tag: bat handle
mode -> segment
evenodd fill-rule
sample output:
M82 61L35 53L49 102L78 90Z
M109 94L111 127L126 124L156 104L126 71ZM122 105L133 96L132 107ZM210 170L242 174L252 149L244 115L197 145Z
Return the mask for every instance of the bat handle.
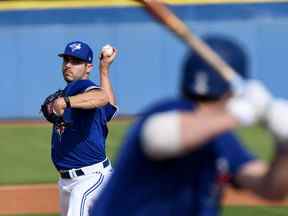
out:
M245 84L245 82L242 77L241 78L238 74L234 74L232 78L230 79L229 83L231 87L233 94L238 95L239 95L243 92L243 88Z

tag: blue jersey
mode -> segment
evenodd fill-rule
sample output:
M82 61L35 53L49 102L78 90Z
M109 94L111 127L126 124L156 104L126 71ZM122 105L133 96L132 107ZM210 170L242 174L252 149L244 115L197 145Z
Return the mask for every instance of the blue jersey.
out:
M111 120L116 111L116 107L108 103L106 106L93 109L82 109L66 108L64 112L64 119L69 125L63 130L60 128L53 127L52 136L52 159L55 166L58 170L64 170L91 165L102 161L106 159L105 148L105 141L108 133L107 122ZM68 84L64 90L65 96L72 96L93 89L99 88L91 80L78 80Z
M140 136L143 124L147 118L155 113L174 110L183 111L191 111L197 106L192 101L172 100L168 102L158 104L147 112L131 127L123 145L116 163L112 177L102 193L95 203L91 211L92 215L111 216L117 215L134 216L192 216L214 216L218 214L223 185L227 182L232 181L233 177L244 163L254 159L241 145L235 135L231 132L224 133L214 138L197 150L184 156L166 160L157 161L149 159L144 153L142 149Z

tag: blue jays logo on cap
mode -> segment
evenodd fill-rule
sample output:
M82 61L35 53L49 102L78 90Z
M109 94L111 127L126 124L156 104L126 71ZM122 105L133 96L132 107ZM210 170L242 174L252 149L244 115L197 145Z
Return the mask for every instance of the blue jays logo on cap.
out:
M93 52L89 45L83 42L79 41L73 41L75 42L71 42L66 45L65 50L63 53L58 54L59 57L68 56L74 57L82 60L88 63L92 63L93 59Z
M71 48L72 52L74 52L76 50L80 50L81 48L81 43L74 43L68 46Z

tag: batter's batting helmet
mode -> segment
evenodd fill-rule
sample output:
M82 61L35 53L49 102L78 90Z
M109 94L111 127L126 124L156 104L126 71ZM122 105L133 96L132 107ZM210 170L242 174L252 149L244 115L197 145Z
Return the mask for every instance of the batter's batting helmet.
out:
M181 85L181 94L185 97L203 100L217 100L230 90L230 84L225 80L198 55L194 52L190 52L184 64ZM204 40L216 53L222 57L224 61L237 71L241 77L246 78L248 77L247 69L248 63L247 57L243 49L234 41L225 37L217 36L209 36L204 38Z

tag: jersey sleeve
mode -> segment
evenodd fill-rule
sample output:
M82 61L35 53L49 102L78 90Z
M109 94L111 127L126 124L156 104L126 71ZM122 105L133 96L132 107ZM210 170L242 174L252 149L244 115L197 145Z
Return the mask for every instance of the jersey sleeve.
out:
M236 135L230 132L229 132L217 137L217 143L215 147L216 154L218 158L224 159L228 164L229 169L229 173L233 179L243 165L251 161L256 159L255 156L250 153L243 145L239 139Z
M117 113L118 111L118 107L109 103L108 104L104 106L104 108L106 119L107 122L111 120Z
M67 96L72 96L81 93L86 92L93 89L99 89L100 87L95 84L95 83L90 80L79 80L72 82L68 84L64 91Z

